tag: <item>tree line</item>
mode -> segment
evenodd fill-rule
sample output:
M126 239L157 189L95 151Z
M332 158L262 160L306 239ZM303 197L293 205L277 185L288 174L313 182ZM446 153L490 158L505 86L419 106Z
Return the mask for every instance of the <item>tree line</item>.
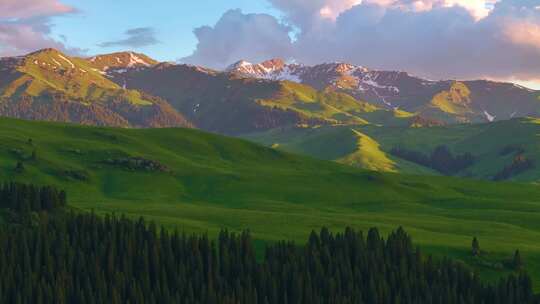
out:
M433 169L445 175L451 175L456 173L473 165L476 160L472 154L467 152L463 154L453 155L447 146L442 145L437 147L429 154L425 154L421 152L411 150L401 147L395 147L389 152L393 155L401 158Z
M50 186L38 186L13 182L5 182L0 185L0 208L8 208L20 212L29 212L50 211L54 209L65 207L67 199L66 192Z
M384 239L376 228L370 229L367 234L348 228L343 232L335 234L324 228L317 232L312 232L304 245L286 241L268 244L262 256L257 257L250 233L246 231L239 234L222 231L214 241L206 235L187 234L167 230L143 219L131 220L124 216L108 215L101 217L88 213L65 212L39 212L38 224L4 223L0 227L0 303L83 303L128 303L259 304L334 303L338 304L419 303L425 304L482 303L508 304L519 303L540 303L533 293L531 278L521 271L502 279L497 284L486 284L464 264L447 258L436 259L421 252L401 227ZM5 182L0 189L0 207L22 212L55 210L66 205L66 193L53 187L43 187ZM473 252L480 253L479 242L473 240ZM517 251L515 259L522 265Z
M513 158L512 163L506 166L501 170L494 175L493 178L494 181L500 181L509 179L516 175L520 174L527 171L535 168L535 164L534 161L528 158L522 154L518 154Z
M324 228L318 233L313 232L304 246L284 241L267 246L263 259L257 259L250 234L246 232L238 234L222 231L214 242L205 235L190 235L167 231L141 219L134 221L123 217L111 216L99 217L92 214L71 214L61 218L51 217L34 228L21 225L5 225L0 230L0 303L225 303L267 304L298 303L482 303L539 303L533 296L531 279L524 273L509 276L492 285L482 283L478 276L464 265L446 258L438 260L424 254L413 244L409 235L401 227L383 239L375 228L369 230L366 237L360 232L349 229L335 235Z

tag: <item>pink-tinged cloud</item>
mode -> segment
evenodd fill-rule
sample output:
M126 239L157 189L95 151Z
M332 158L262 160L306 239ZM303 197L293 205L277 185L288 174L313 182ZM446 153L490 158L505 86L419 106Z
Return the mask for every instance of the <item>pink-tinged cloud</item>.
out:
M460 7L465 9L477 20L487 17L492 10L495 4L501 0L364 0L364 3L376 4L387 7L391 7L418 12L422 12L440 8L445 8Z
M71 7L63 4L57 0L0 0L0 19L23 19L35 17L48 16L63 14L72 12L75 10Z
M0 0L0 56L9 56L25 54L43 48L55 48L71 54L81 54L83 51L79 49L66 47L65 44L50 37L51 25L50 21L51 17L74 12L75 9L62 3L58 0Z
M327 1L319 10L319 15L324 18L335 20L342 12L348 10L354 6L362 3L362 0L345 0L343 1L335 0L333 1Z
M28 53L37 49L52 47L64 51L70 51L61 43L50 38L43 32L33 27L35 26L28 24L0 24L0 46L0 56L10 56Z
M504 25L504 33L509 40L515 44L533 47L540 49L540 23L536 23L529 21L517 20L513 20Z
M281 39L292 33L288 27L279 26L280 21L274 18L272 30L259 34L256 27L250 27L251 20L245 15L236 15L234 27L220 21L212 27L206 27L206 31L216 35L198 35L199 46L191 58L197 58L196 63L203 65L209 63L215 67L225 66L239 59L258 61L274 57L283 57L308 64L332 61L348 62L378 69L402 70L434 79L465 78L516 79L522 82L536 82L540 77L540 11L537 1L525 0L364 0L360 2L351 0L268 0L284 14L284 23L296 27L294 40ZM264 37L252 48L253 37ZM236 29L246 27L252 28L247 34ZM232 48L231 56L222 55ZM279 45L267 41L282 41Z

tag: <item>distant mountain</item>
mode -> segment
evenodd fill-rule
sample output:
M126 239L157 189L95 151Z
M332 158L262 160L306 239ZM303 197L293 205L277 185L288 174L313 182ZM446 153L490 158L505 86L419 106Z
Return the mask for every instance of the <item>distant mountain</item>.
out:
M199 66L165 63L161 63L143 54L131 52L121 52L85 58L70 57L54 49L46 49L25 56L0 59L0 115L23 118L128 127L151 127L192 126L213 132L236 135L292 126L351 125L374 125L408 127L429 127L449 124L489 122L527 116L540 117L540 93L513 84L484 81L432 81L412 76L404 72L379 71L344 63L329 63L307 66L275 59L256 64L240 61L221 72Z
M104 65L100 66L99 61L103 64L111 58L107 56L97 57L94 62L79 58L70 57L54 49L45 49L20 57L0 58L0 115L19 118L80 123L84 124L129 127L153 127L192 126L187 120L164 100L138 91L124 89L104 76ZM138 64L154 62L144 57L138 57ZM113 58L123 61L134 54L121 56L116 54ZM126 66L130 66L131 62L126 62Z
M364 124L409 125L413 117L411 113L387 109L358 100L347 94L330 90L317 90L310 86L289 81L285 81L240 77L234 73L216 71L196 66L163 63L151 67L112 71L108 73L109 78L118 84L163 98L201 129L224 134L241 134L295 125L349 125Z
M289 80L309 85L319 90L329 89L339 92L343 92L362 100L381 106L394 109L398 108L408 112L415 113L427 119L434 119L445 123L480 122L485 122L529 116L540 116L540 102L538 98L540 92L532 90L513 84L481 80L475 81L434 81L412 76L405 72L372 70L364 67L343 63L328 63L311 66L296 64L286 64L283 60L273 59L255 65L244 60L232 65L225 71L243 77L277 80Z
M116 53L100 55L88 58L87 59L93 67L105 72L112 69L122 69L142 67L147 67L155 65L159 63L159 62L143 54L131 52L118 52Z

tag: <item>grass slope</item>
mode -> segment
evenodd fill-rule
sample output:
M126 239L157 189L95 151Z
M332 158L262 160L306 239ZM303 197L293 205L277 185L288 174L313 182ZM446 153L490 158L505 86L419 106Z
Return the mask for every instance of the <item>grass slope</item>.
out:
M357 151L343 158L338 160L341 163L352 165L357 165L363 168L376 171L396 172L395 166L395 162L388 158L384 152L380 150L380 145L374 140L368 136L356 130L352 130L352 131L358 139L357 147Z
M114 98L122 98L133 104L140 105L151 105L150 101L144 100L139 92L131 90L122 90L120 86L109 80L98 71L91 66L86 60L67 56L53 49L47 49L27 55L22 63L17 70L22 73L22 76L4 89L2 97L18 97L19 94L25 93L31 96L38 96L48 91L62 92L71 99L79 99L86 103L91 102L97 102Z
M326 127L320 128L289 128L274 130L268 132L249 135L245 138L267 145L277 147L283 150L312 156L320 159L341 161L348 158L346 163L383 171L397 171L402 173L417 174L437 174L431 170L389 155L388 151L397 146L426 153L430 153L434 148L440 145L446 145L456 153L462 153L469 152L476 156L478 160L473 166L463 171L458 175L478 178L489 179L507 165L511 164L515 154L501 155L501 151L508 146L519 146L525 150L524 155L537 163L536 169L515 176L513 180L522 181L540 181L540 124L537 119L527 118L484 124L468 124L439 127L419 128L404 128L369 126ZM375 141L371 144L378 146L379 159L387 158L396 164L394 169L386 165L372 166L367 166L360 161L362 155L371 154L355 145L358 131Z
M403 172L411 174L440 175L435 171L393 156L386 152L391 148L378 142L380 134L372 131L377 130L409 130L405 128L384 128L376 126L331 126L329 127L307 128L284 128L271 130L266 132L250 134L242 136L246 139L289 152L306 155L325 160L331 160L358 167L386 172ZM364 144L360 141L363 135L364 139Z
M520 249L534 278L540 281L540 187L526 184L497 183L441 177L406 176L363 171L347 166L290 154L239 140L186 129L161 129L133 130L89 127L7 119L0 119L0 179L57 185L68 190L69 200L74 207L102 214L108 212L124 213L134 217L144 216L172 228L176 227L189 231L206 231L214 236L221 227L236 230L249 228L259 242L287 239L303 241L311 230L326 226L332 229L341 229L346 226L364 229L377 225L386 233L402 224L428 252L460 258L481 270L485 278L494 278L506 272L484 264L484 260L495 262L510 257L516 247ZM132 171L108 165L104 161L129 156L137 156L162 163L169 168L169 172ZM472 236L477 236L486 255L481 261L472 259L468 253ZM14 172L15 163L22 160L26 170L20 174ZM69 171L87 176L87 180L75 179ZM36 160L28 159L34 149L38 155Z

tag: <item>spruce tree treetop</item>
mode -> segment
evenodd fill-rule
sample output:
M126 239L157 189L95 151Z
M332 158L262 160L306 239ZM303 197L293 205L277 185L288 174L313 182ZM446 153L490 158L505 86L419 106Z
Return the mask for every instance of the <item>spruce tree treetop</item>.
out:
M480 252L480 247L478 239L475 237L474 236L472 243L472 255L475 256L479 256L481 251Z

